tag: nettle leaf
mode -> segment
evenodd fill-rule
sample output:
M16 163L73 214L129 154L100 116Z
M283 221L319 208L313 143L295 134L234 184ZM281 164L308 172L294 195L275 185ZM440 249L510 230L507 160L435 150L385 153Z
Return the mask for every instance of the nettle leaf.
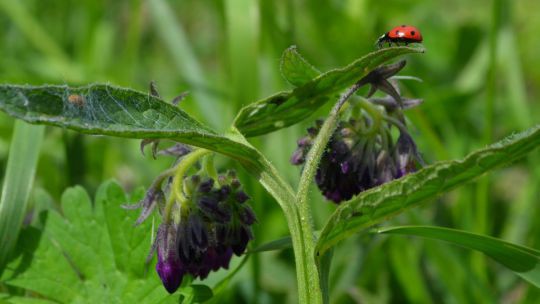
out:
M540 287L540 251L511 243L495 238L454 229L440 227L424 226L401 226L397 227L387 227L377 230L378 233L391 234L397 234L422 237L437 240L444 241L470 249L477 250L482 252L511 270L523 278L537 287Z
M0 109L10 115L31 123L46 124L68 128L87 134L106 135L133 138L157 138L170 139L215 151L232 157L244 163L256 163L257 153L248 145L219 134L192 118L179 108L149 94L129 89L103 84L92 84L84 87L55 86L51 85L41 86L0 85Z
M303 58L298 52L296 46L292 46L285 50L282 56L280 64L280 69L283 76L289 83L297 87L302 85L310 81L314 78L318 76L320 72Z
M84 189L80 187L69 188L63 195L61 207L62 213L51 211L41 214L47 216L46 223L42 231L32 228L25 229L20 240L24 240L24 244L18 244L19 256L6 268L1 279L4 284L20 287L38 294L40 298L63 303L177 303L179 297L169 295L152 269L145 275L145 259L151 245L150 233L152 222L148 220L135 228L133 224L137 217L137 213L124 210L119 206L127 202L124 192L116 183L108 182L100 187L93 205Z
M423 202L436 197L478 177L491 170L508 164L521 158L540 145L540 125L526 131L511 136L483 149L478 150L470 154L462 160L457 160L440 162L424 168L415 173L361 193L350 201L341 204L330 217L322 231L316 247L316 253L320 255L340 241L363 229L372 226L399 214L409 208L418 206Z
M425 52L423 48L401 47L393 47L379 50L371 53L355 61L346 67L329 71L320 75L305 83L306 75L315 75L316 70L297 54L295 49L289 49L285 51L282 67L283 75L294 85L300 85L291 91L281 92L267 98L244 107L237 116L234 123L235 127L243 134L248 137L266 134L297 123L307 118L326 102L333 100L333 96L350 86L380 65L388 61L404 54Z

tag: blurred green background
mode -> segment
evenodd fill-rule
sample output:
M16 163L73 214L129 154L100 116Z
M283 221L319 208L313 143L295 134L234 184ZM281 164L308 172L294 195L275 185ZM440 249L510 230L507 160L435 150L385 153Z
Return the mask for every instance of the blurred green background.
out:
M0 0L0 83L76 85L103 82L147 91L149 82L154 79L164 99L171 99L185 90L191 93L180 105L185 111L223 132L243 105L290 87L280 76L279 59L283 50L294 43L310 62L323 71L342 66L373 50L376 39L390 28L402 24L416 25L422 32L427 53L409 57L408 64L401 74L421 77L425 82L405 82L404 96L424 99L424 105L407 113L418 145L428 163L457 158L513 132L525 129L538 122L540 85L540 17L540 0L373 1L369 0L224 0L218 1L114 0ZM363 234L341 244L335 253L330 285L332 303L495 303L540 303L540 291L481 255L433 241ZM391 221L398 223L442 225L490 235L535 248L540 248L540 187L540 154L537 150L527 159L442 197L427 207L408 212ZM119 181L128 192L138 187L149 185L154 177L171 164L172 159L141 156L138 141L113 138L84 136L58 128L48 128L42 149L35 183L36 193L46 191L56 203L66 187L82 184L92 195L102 181L113 178ZM294 266L291 250L254 255L235 280L228 296L236 303L288 303L296 300ZM295 141L315 118L326 115L328 108L317 111L311 120L251 141L267 155L293 185L299 178L299 169L289 165L288 160L296 145ZM259 185L238 168L259 217L254 246L287 235L286 224L279 208ZM1 113L0 118L0 171L4 172L14 120ZM314 189L311 196L318 230L334 208ZM223 158L219 163L223 169L236 165ZM210 275L210 284L223 274Z

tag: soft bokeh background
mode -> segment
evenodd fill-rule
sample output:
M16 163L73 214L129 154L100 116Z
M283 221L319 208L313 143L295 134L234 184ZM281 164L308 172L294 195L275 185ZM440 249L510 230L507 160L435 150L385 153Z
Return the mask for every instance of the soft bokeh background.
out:
M308 60L322 71L345 65L373 50L375 40L390 28L402 24L416 25L422 32L427 53L411 56L402 74L421 77L424 83L405 82L405 96L423 98L424 105L408 113L418 145L428 162L457 158L513 132L532 126L539 121L540 51L540 2L536 0L371 1L367 0L224 0L220 1L112 0L0 0L0 83L81 85L104 82L146 91L151 80L155 80L162 96L170 99L186 90L191 94L181 105L184 110L221 131L225 130L241 106L289 87L279 74L279 58L284 49L294 43ZM480 255L439 242L364 234L341 244L335 254L331 279L332 303L430 303L539 303L540 292L498 265ZM540 181L540 152L535 152L527 159L442 197L420 209L408 212L391 221L397 223L442 225L495 236L535 248L540 248ZM38 193L47 192L56 203L66 187L81 184L92 194L103 180L115 178L129 191L149 184L156 175L171 164L171 159L153 159L141 155L138 141L114 138L83 136L61 129L49 128L42 149L35 185ZM235 279L229 298L236 303L274 303L295 301L294 261L291 250L255 255ZM279 208L260 186L240 172L259 217L255 245L287 235L286 224ZM299 177L299 170L287 163L296 141L311 121L253 140L293 185ZM14 120L0 113L0 171L4 171ZM334 208L314 189L311 200L318 229ZM209 277L209 285L224 274L219 273ZM221 158L220 167L235 166ZM327 109L321 109L312 118L323 116Z

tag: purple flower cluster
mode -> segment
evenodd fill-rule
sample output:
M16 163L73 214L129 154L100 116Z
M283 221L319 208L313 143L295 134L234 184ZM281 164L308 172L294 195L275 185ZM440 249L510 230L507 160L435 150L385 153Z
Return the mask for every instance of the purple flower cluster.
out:
M329 142L325 151L322 156L315 178L316 184L327 199L337 203L348 200L357 194L365 190L403 176L416 170L416 163L419 158L415 144L409 134L404 132L400 134L396 142L392 143L390 134L382 134L389 137L384 141L378 136L369 137L361 135L361 121L353 119L341 122ZM298 140L298 147L291 158L291 163L295 165L302 165L323 121L317 121L315 126L308 129L308 135Z
M242 255L252 237L251 227L256 221L255 214L246 202L250 198L241 190L241 186L233 171L224 176L220 176L217 182L210 178L202 179L198 174L184 179L184 192L189 195L187 204L178 209L179 220L172 223L163 223L159 228L156 241L158 260L156 269L167 291L172 293L178 289L184 275L189 274L196 278L205 279L211 271L216 271L222 268L227 269L233 255Z
M365 112L360 106L360 111L352 112L349 119L340 121L337 127L329 141L320 161L315 178L316 184L327 199L337 203L351 199L355 195L367 189L377 186L415 171L418 164L423 164L415 143L407 130L402 110L417 106L423 102L419 99L410 99L401 97L397 82L390 78L402 69L405 65L405 60L394 64L377 68L360 81L360 85L369 84L371 88L367 97L372 96L378 89L388 94L385 98L375 98L365 99L363 107L370 110ZM317 120L315 125L307 130L308 134L297 141L297 148L290 160L293 165L302 165L305 161L309 151L323 124L323 120ZM392 134L392 126L398 127L399 135L395 142ZM371 117L370 113L377 112L376 117Z

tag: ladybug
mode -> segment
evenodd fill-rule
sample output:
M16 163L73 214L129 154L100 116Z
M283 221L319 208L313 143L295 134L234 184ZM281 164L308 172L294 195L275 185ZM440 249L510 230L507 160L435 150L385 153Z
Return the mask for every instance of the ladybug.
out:
M395 27L387 32L378 39L377 42L378 47L381 48L385 42L391 46L394 42L395 44L404 43L407 45L410 43L419 43L423 40L422 36L420 32L416 27L412 26L404 25Z

